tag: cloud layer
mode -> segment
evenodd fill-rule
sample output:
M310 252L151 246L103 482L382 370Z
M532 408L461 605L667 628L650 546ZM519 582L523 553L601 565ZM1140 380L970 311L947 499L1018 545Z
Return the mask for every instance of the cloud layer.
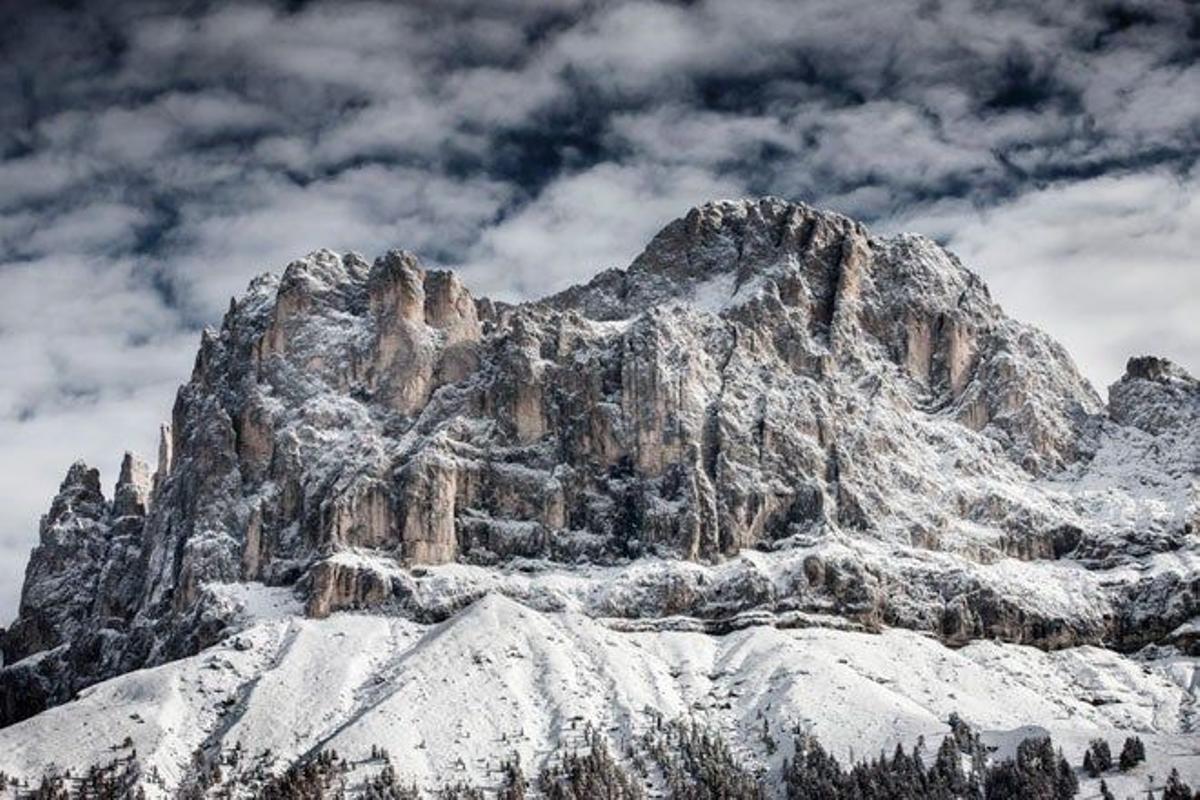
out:
M1001 303L1063 339L1096 383L1108 384L1131 352L1161 352L1194 369L1200 362L1200 328L1192 318L1199 295L1200 7L1171 0L1099 3L969 0L660 2L218 2L179 4L113 1L84 4L9 3L0 14L0 50L16 68L0 72L0 345L9 358L0 397L0 618L11 614L36 520L69 461L84 456L112 478L122 448L148 449L175 385L185 377L197 335L252 276L319 246L374 254L398 245L460 270L476 290L509 299L544 294L631 259L656 229L691 206L716 196L775 194L837 208L887 229L910 228L939 236L988 279Z

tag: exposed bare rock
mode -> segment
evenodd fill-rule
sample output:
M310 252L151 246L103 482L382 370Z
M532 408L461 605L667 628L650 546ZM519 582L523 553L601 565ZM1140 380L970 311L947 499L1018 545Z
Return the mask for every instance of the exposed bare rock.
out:
M116 517L129 516L145 516L152 488L152 475L148 464L128 451L124 456L120 469L120 474L115 488L112 512Z
M305 579L305 590L307 595L306 612L313 617L324 617L336 610L378 607L392 597L392 581L385 572L328 559L317 564L311 569Z
M30 563L19 619L5 635L0 704L9 722L100 677L174 657L219 636L232 619L211 588L241 580L293 586L312 615L378 605L425 619L439 618L492 588L541 607L576 607L598 616L647 619L681 614L713 621L744 613L837 615L869 630L888 625L924 630L954 644L990 637L1051 648L1090 642L1128 649L1161 640L1196 613L1196 529L1200 516L1196 381L1166 361L1135 358L1106 408L1057 342L1005 316L980 279L932 241L915 235L882 237L839 215L771 198L706 204L666 226L631 265L544 300L517 305L474 299L454 274L424 268L414 254L393 250L375 261L321 250L254 281L215 330L204 331L190 382L180 389L151 482L141 464L127 458L113 503L105 503L95 471L73 466L43 525L42 540Z
M1153 434L1200 424L1200 382L1170 360L1149 356L1130 358L1124 376L1110 388L1110 412L1114 420L1124 424L1134 426Z

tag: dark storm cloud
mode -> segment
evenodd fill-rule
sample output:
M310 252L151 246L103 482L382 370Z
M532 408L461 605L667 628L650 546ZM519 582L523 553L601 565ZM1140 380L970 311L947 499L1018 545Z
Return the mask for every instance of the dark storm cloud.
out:
M663 222L714 196L772 193L832 206L889 228L916 227L958 247L1010 308L1062 336L1093 376L1110 381L1129 350L1158 350L1196 366L1200 333L1186 315L1198 293L1194 255L1200 245L1196 160L1200 147L1200 6L1175 0L1122 3L814 0L713 2L327 2L119 2L6 4L0 16L0 346L9 358L0 397L0 447L6 453L0 538L8 545L1 603L12 602L16 570L52 483L71 458L83 454L111 469L124 445L144 449L188 363L198 327L211 322L250 276L320 246L374 253L399 245L460 269L476 289L512 298L541 294L628 260Z

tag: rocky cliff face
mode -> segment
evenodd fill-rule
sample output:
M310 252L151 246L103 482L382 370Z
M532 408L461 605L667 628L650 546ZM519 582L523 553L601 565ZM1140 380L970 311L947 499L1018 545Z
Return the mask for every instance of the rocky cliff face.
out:
M1165 640L1200 610L1196 533L1200 516L1200 385L1179 368L1154 357L1134 359L1105 407L1058 343L1004 315L978 277L930 240L915 236L877 237L848 218L773 199L708 204L665 227L631 266L544 300L515 306L474 298L452 273L424 269L413 254L392 251L374 262L322 250L254 282L216 330L204 332L191 381L180 390L154 473L128 457L111 502L102 496L97 472L75 464L42 524L41 542L30 560L19 619L3 637L2 722L17 720L104 677L192 652L222 635L237 613L212 587L244 580L294 586L313 616L368 605L425 618L443 617L490 588L545 606L568 604L598 616L655 619L679 614L719 622L745 613L838 615L865 626L900 626L933 632L951 644L988 636L1052 648L1091 641L1125 649Z

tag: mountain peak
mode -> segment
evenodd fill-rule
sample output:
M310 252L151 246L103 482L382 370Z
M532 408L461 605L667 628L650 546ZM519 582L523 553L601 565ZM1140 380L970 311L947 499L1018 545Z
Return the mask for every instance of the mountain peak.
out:
M80 459L71 464L59 488L60 493L81 491L102 501L103 499L100 483L100 475L98 470L88 465L84 460Z
M756 199L715 201L698 206L664 226L627 269L606 270L586 285L571 288L543 302L557 307L576 310L594 319L611 320L629 318L657 305L676 301L717 313L740 306L758 296L763 287L781 292L789 298L804 293L813 306L837 305L839 291L848 297L882 284L892 296L883 302L896 305L911 301L948 311L971 303L983 312L992 305L985 284L930 239L912 234L889 237L876 237L861 223L843 215L774 197Z
M52 503L50 511L43 520L43 529L49 528L71 514L82 514L89 517L96 517L102 514L106 502L102 491L99 470L91 467L82 460L77 460L69 468Z
M1041 332L1004 316L980 279L934 242L919 236L879 237L848 217L773 198L705 203L664 227L632 264L552 297L511 306L475 300L454 274L424 268L414 253L395 250L373 261L322 249L289 264L280 278L260 278L232 305L220 330L205 332L191 381L180 389L152 481L130 456L110 506L87 467L76 467L27 571L20 618L0 643L16 663L0 671L0 719L11 721L110 675L194 651L239 624L218 587L247 582L289 587L313 616L373 607L425 621L445 618L488 591L606 617L727 619L740 614L832 613L863 627L913 627L957 644L985 636L1048 647L1111 640L1131 648L1163 637L1191 611L1159 593L1123 594L1134 570L1105 583L1082 568L1070 593L1053 581L1015 582L1001 565L1009 557L1050 562L1075 549L1097 569L1125 558L1123 519L1068 482L1103 463L1109 438L1126 433L1119 409L1105 425L1105 409L1061 346ZM1139 546L1168 548L1183 509L1137 532ZM70 515L76 494L96 500L91 516ZM1176 483L1151 481L1127 490L1170 492ZM1187 509L1176 497L1154 497L1155 508ZM1159 451L1149 448L1142 470L1157 475ZM53 661L28 658L61 646ZM1175 374L1146 364L1138 374Z

